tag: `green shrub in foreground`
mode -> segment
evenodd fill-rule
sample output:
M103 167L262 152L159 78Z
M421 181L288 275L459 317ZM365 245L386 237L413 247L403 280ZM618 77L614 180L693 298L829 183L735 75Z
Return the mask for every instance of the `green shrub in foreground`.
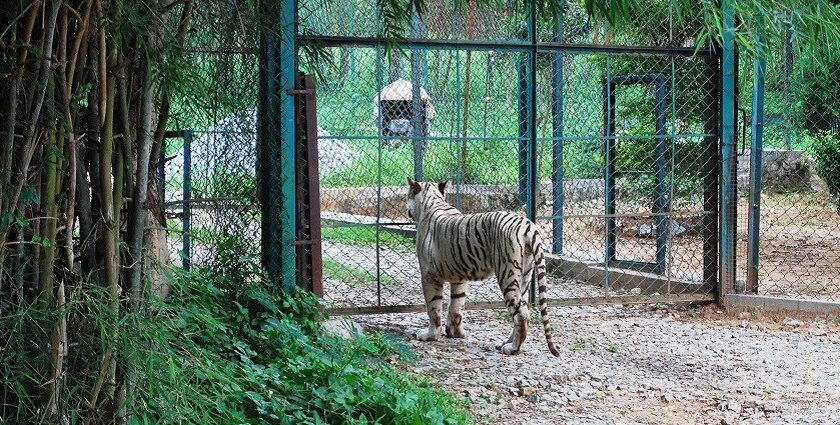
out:
M351 342L325 335L318 321L317 300L307 295L274 295L262 285L242 285L207 270L178 277L168 303L160 304L156 320L145 323L145 334L152 342L153 349L137 357L148 384L135 412L140 423L401 423L408 424L463 423L470 422L467 413L455 398L431 386L427 381L399 373L382 360L383 356L408 353L404 346L381 335L358 335Z

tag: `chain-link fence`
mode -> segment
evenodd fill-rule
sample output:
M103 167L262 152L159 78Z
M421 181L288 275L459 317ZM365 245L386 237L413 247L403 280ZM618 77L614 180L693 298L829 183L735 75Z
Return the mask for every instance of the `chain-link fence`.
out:
M378 31L374 2L353 1L340 12L300 2L301 44L324 48L328 54L301 64L302 68L322 75L317 89L323 247L324 298L336 308L390 310L417 308L424 303L414 245L415 228L406 214L407 178L452 181L447 200L464 213L507 210L523 213L537 222L550 255L549 296L559 303L712 300L717 278L719 59L709 51L692 47L695 29L673 24L666 3L650 10L666 13L655 25L619 31L588 18L584 12L571 6L554 28L530 10L455 10L452 2L430 2L427 13L415 19L405 50L386 51L375 38ZM501 295L492 281L473 284L468 299L474 303L499 301Z
M738 163L739 209L738 222L739 254L739 278L744 281L743 289L748 293L840 301L840 220L837 191L840 174L840 144L837 133L840 92L836 83L837 62L832 55L821 55L809 46L796 46L792 39L793 29L784 33L766 35L766 62L763 85L758 87L760 93L754 92L755 62L750 55L741 62L740 98L744 113L745 138ZM753 97L759 94L763 97L763 113L754 107ZM755 236L751 239L748 231L750 222L758 217ZM759 182L761 190L751 195ZM753 275L749 272L750 266L756 268ZM754 250L754 257L749 257L750 250ZM763 133L755 133L758 126Z
M186 74L190 80L174 86L168 130L160 155L159 188L163 193L171 261L184 267L223 266L228 270L236 270L242 264L259 262L260 248L260 211L256 195L256 163L258 80L258 41L256 29L242 24L256 20L245 7L233 8L240 18L218 22L218 14L232 12L219 5L220 10L214 10L210 4L200 10L194 18L196 30L183 54L191 56L194 69Z

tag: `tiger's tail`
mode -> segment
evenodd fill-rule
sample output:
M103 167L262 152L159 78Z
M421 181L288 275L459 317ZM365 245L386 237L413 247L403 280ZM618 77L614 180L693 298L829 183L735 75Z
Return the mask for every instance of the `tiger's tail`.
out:
M533 248L536 278L538 291L538 298L540 314L547 344L550 352L557 357L561 356L555 345L552 338L548 315L546 277L546 262L541 240L538 239Z

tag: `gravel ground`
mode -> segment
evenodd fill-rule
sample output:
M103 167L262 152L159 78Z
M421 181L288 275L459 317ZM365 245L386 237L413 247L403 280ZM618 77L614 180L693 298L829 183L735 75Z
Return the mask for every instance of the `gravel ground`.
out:
M416 363L404 366L406 370L431 377L442 386L467 398L472 412L480 423L579 424L840 424L840 327L834 319L772 317L743 313L736 317L719 311L713 306L696 309L664 309L624 306L550 308L560 359L550 356L541 333L533 326L523 354L507 357L496 352L494 346L509 336L510 328L506 315L494 310L468 311L466 317L467 338L425 343L408 339L420 358ZM363 328L385 330L408 336L426 325L426 314L409 313L354 317Z

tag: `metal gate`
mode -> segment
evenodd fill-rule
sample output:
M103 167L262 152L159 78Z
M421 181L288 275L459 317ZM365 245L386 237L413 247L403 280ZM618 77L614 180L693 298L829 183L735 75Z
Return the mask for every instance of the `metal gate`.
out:
M329 56L299 55L302 71L321 74L317 89L317 121L324 298L335 312L348 313L423 310L414 245L414 227L405 214L406 176L422 180L451 180L450 202L465 213L502 210L521 211L538 224L549 251L551 305L601 303L698 301L715 300L718 277L720 50L694 46L690 35L676 36L665 27L663 39L640 41L606 24L593 21L572 6L554 28L546 28L532 5L520 9L460 10L448 2L438 2L422 16L416 16L403 50L386 50L378 35L375 2L352 2L334 10L299 1L297 43L300 49L324 47ZM471 285L467 306L497 306L502 298L493 282L479 282Z

